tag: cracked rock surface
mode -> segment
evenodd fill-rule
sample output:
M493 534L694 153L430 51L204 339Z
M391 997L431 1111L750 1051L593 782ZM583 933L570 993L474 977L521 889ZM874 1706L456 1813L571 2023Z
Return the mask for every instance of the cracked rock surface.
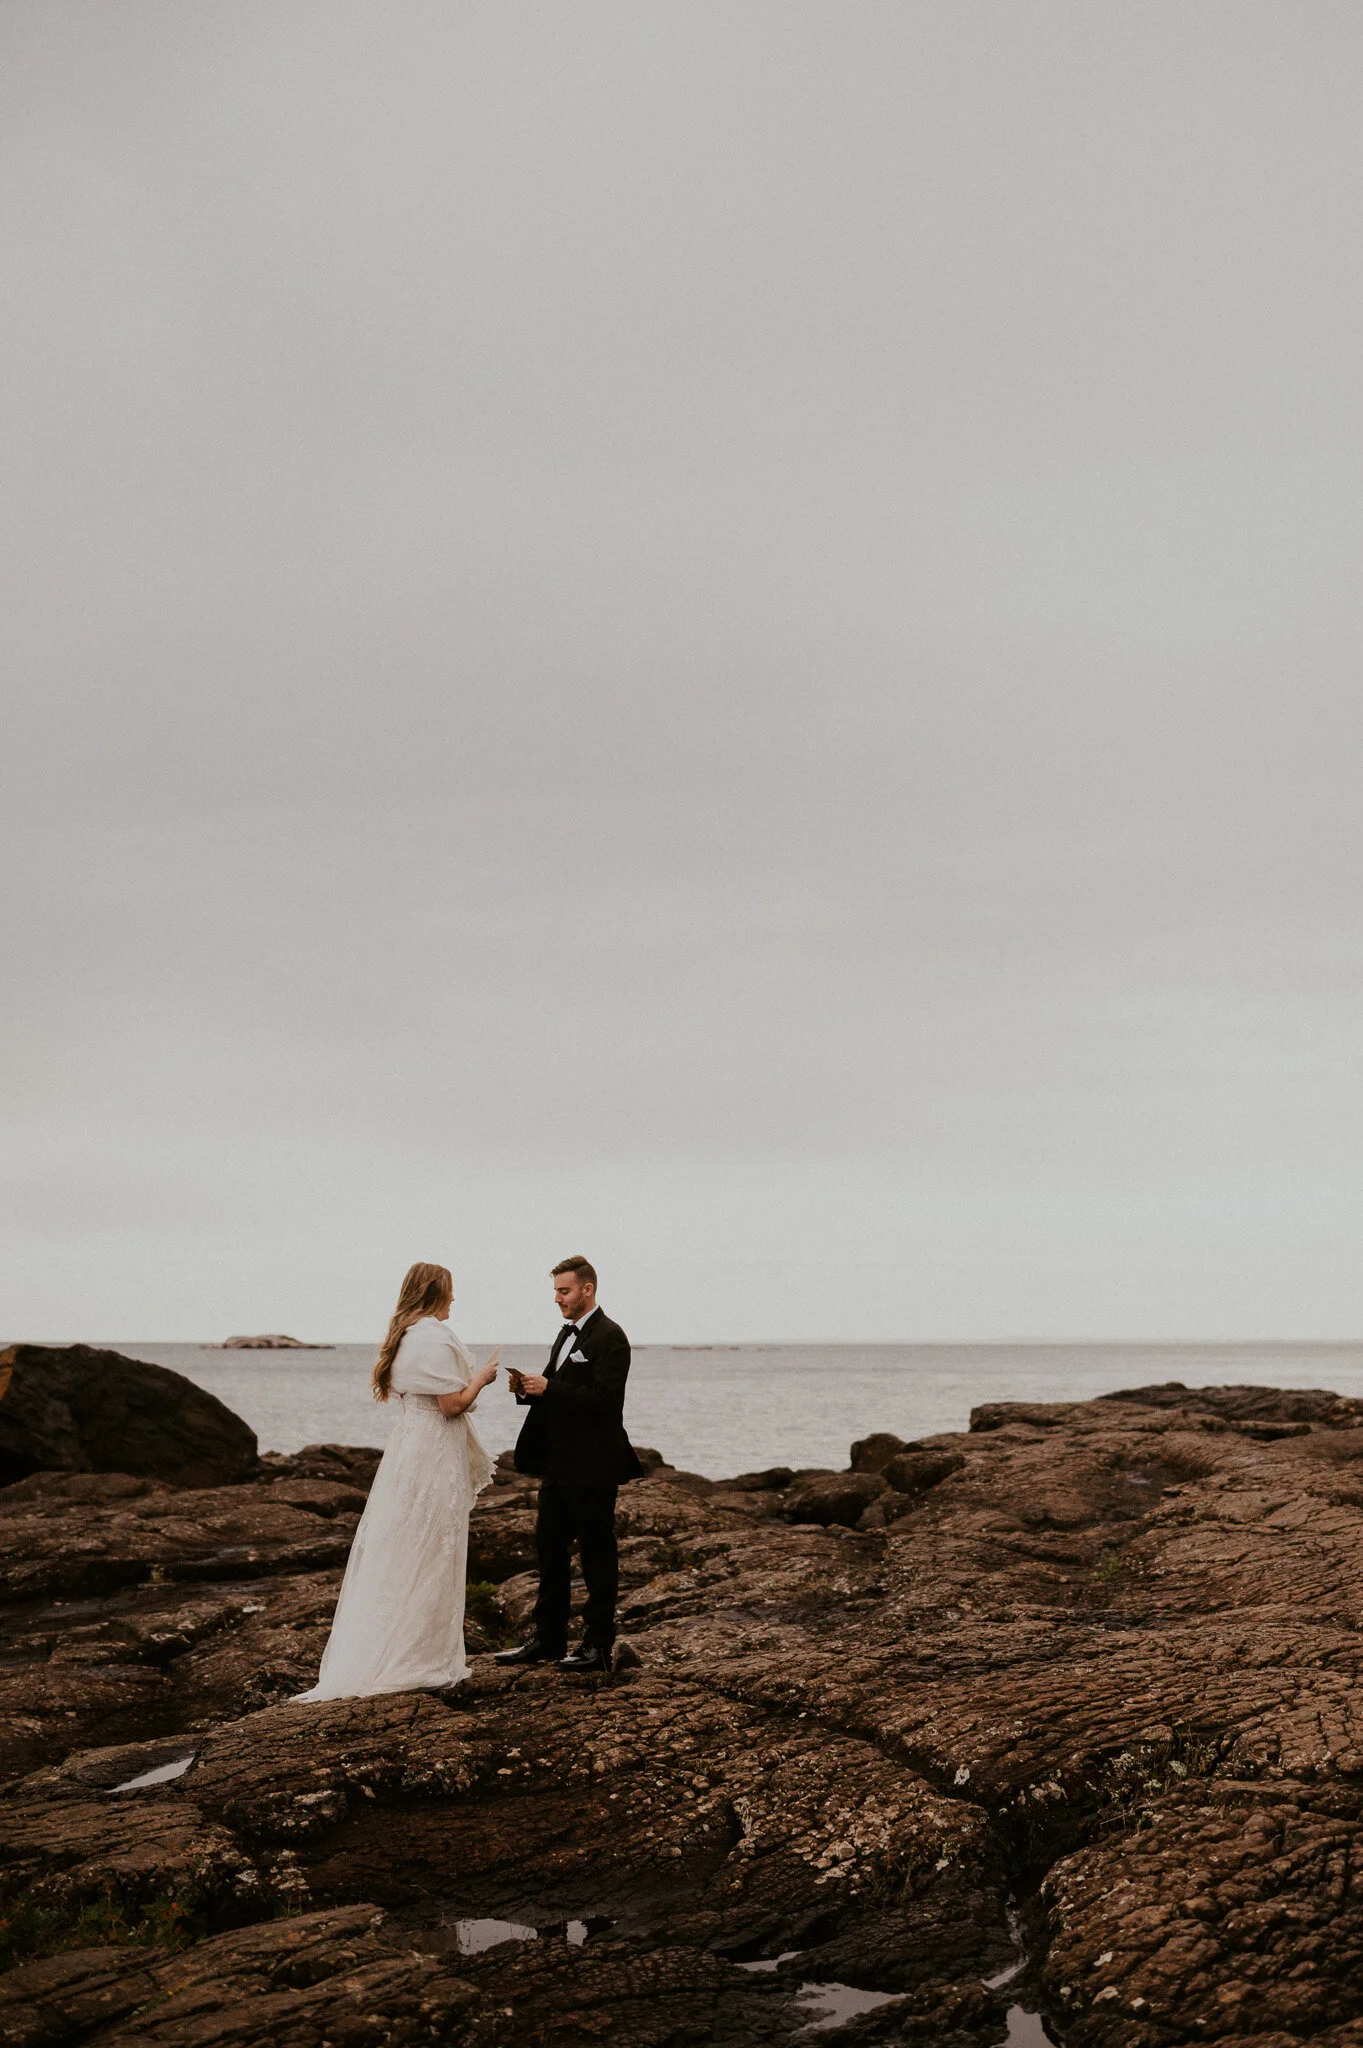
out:
M905 2043L994 2048L1018 2004L1065 2044L1363 2045L1363 1915L1354 1886L1363 1820L1363 1406L1325 1393L1161 1386L1076 1405L991 1404L966 1433L907 1445L883 1433L854 1446L847 1472L761 1471L714 1484L660 1464L621 1494L623 1669L604 1681L474 1659L474 1678L454 1692L296 1706L289 1697L312 1681L374 1454L332 1446L263 1461L243 1484L192 1489L122 1474L38 1473L1 1491L0 1880L14 1965L0 1980L0 2042L25 2044L390 2043ZM503 1469L473 1519L470 1575L497 1586L470 1632L473 1648L523 1624L533 1597L533 1487Z

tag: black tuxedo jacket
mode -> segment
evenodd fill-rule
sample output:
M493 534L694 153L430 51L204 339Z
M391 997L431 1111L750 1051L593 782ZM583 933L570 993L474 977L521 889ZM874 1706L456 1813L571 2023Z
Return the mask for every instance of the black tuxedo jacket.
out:
M546 1367L547 1387L544 1395L519 1397L529 1410L516 1444L514 1460L517 1471L569 1484L586 1485L621 1483L643 1475L642 1468L623 1427L623 1403L631 1356L630 1343L623 1329L598 1309L569 1345L560 1363Z

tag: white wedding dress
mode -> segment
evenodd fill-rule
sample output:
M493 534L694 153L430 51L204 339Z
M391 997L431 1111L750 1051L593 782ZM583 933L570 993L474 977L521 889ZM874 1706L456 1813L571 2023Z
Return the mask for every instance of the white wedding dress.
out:
M468 1677L463 1631L469 1517L477 1494L490 1480L493 1465L468 1412L447 1418L435 1398L466 1385L475 1365L466 1349L444 1321L427 1316L405 1331L393 1364L389 1398L399 1399L399 1412L355 1535L317 1684L296 1698L312 1701L448 1686Z

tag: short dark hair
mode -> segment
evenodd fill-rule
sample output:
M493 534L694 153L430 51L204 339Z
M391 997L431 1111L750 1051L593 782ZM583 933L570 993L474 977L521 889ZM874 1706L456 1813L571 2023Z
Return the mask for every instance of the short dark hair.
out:
M551 1269L551 1275L556 1276L570 1272L578 1274L584 1282L588 1282L594 1287L597 1283L597 1274L595 1269L583 1255L575 1255L561 1261Z

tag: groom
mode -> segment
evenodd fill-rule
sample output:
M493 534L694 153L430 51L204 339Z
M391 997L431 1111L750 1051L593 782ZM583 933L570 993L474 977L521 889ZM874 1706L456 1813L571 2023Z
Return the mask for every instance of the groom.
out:
M609 1672L612 1666L618 1584L618 1553L613 1523L618 1485L643 1474L623 1426L623 1402L631 1355L627 1334L596 1305L597 1272L584 1257L574 1256L553 1268L555 1300L565 1320L543 1375L507 1373L516 1400L529 1408L515 1450L515 1469L540 1478L536 1539L540 1576L531 1638L518 1649L499 1653L495 1661L508 1666L552 1662L568 1672ZM578 1650L566 1655L571 1593L571 1550L576 1541L587 1591L584 1640Z

